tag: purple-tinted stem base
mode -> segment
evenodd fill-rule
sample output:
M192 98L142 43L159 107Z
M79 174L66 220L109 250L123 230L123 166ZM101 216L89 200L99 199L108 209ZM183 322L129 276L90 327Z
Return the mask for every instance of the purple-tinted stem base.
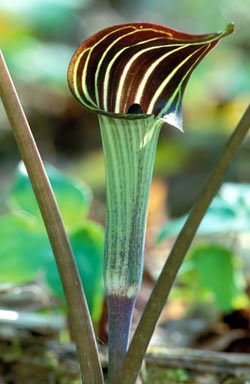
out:
M108 303L108 312L109 334L109 355L108 378L108 384L117 384L117 379L125 357L127 351L132 317L136 297L130 297L114 295L109 295L107 299Z

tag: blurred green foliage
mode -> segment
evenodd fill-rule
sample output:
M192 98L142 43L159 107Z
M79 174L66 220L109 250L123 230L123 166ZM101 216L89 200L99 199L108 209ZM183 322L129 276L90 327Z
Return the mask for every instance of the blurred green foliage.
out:
M3 0L0 6L1 13L0 22L1 48L6 56L10 69L16 77L24 83L41 82L45 81L48 87L65 84L65 76L67 67L71 53L70 46L63 42L63 36L72 33L72 26L75 9L84 3L77 0L67 1L48 0L44 1L37 0L33 1L28 0L11 2Z
M57 202L66 227L69 232L71 232L81 227L83 219L87 216L92 198L92 194L90 188L81 180L75 180L64 175L59 171L49 164L46 167L51 183L52 188L56 196ZM12 186L10 194L8 198L8 204L11 210L14 211L22 212L32 220L33 218L39 228L39 229L44 226L38 205L23 163L20 163L17 169Z
M103 198L104 173L102 156L100 152L100 136L96 117L85 111L72 98L68 89L66 75L70 58L80 42L98 30L110 25L133 21L144 21L162 24L191 33L207 33L223 29L230 20L235 22L236 32L222 42L201 64L194 73L184 96L184 135L177 131L163 130L157 152L155 172L169 182L169 211L176 215L189 208L209 169L224 142L224 136L238 121L250 98L250 54L249 35L250 15L248 2L244 0L209 0L205 2L180 0L136 0L39 0L0 0L0 44L21 98L43 157L70 169L70 173L82 177L98 190L98 197ZM9 199L10 213L0 218L0 236L2 240L0 277L12 278L17 283L34 277L42 265L53 263L47 238L27 180L19 172ZM60 187L57 180L52 187L57 188L58 202L68 228L76 257L86 261L85 269L90 268L87 258L79 255L91 253L96 261L101 257L103 230L86 221L91 195L89 189L66 178ZM220 232L233 227L249 229L242 204L229 207L223 196L218 196L210 209L206 230ZM9 173L3 168L4 160L10 161L9 152L13 155L16 164L16 147L11 143L12 137L8 130L8 124L4 114L0 113L0 179L2 191ZM238 163L234 167L230 177L237 181L250 181L249 166L249 148L246 143L245 151L240 154ZM56 270L49 267L48 279L60 295ZM166 233L179 229L183 218L165 228ZM99 263L96 269L96 278L101 275ZM36 254L35 258L27 258L26 254ZM19 274L13 269L13 265L18 266ZM93 289L97 290L96 283L93 279ZM26 253L19 252L25 245ZM83 245L80 239L87 239ZM85 287L89 293L92 288ZM200 275L200 284L204 283ZM64 187L67 192L64 196Z
M220 234L235 233L241 233L250 232L250 185L248 184L224 183L219 192L212 202L208 209L206 214L201 223L198 230L198 235L203 235L203 236ZM182 217L171 221L164 226L160 232L158 239L159 242L172 235L176 235L182 228L188 216L186 215Z
M240 307L249 306L249 301L245 292L246 286L246 281L242 261L237 253L237 249L231 250L230 246L225 239L233 235L250 232L250 184L244 184L224 183L221 188L218 194L213 200L198 230L198 243L191 250L184 261L178 275L179 288L174 288L174 295L185 297L195 302L201 300L215 303L222 311L228 311ZM158 241L161 241L171 236L177 235L185 223L187 216L184 216L178 219L172 220L164 226L159 235ZM219 236L224 236L224 244L216 243L216 238L219 239Z
M64 299L61 283L50 245L25 167L21 162L15 176L8 201L9 213L0 217L0 282L10 282L18 284L26 283L36 279L39 274L43 276L48 285L59 298ZM91 192L86 184L78 180L70 179L50 165L46 165L47 173L54 191L72 246L79 272L85 291L90 311L94 322L97 323L101 315L103 298L102 273L102 266L104 242L104 230L99 224L87 218L91 200Z
M205 242L196 246L190 251L179 272L178 277L178 282L177 286L173 288L172 297L177 297L190 302L193 304L201 302L216 305L219 310L223 312L229 312L235 309L248 307L249 303L245 290L246 288L246 283L241 264L239 263L239 259L236 254L227 247L220 244Z
M236 33L225 40L219 45L194 72L184 98L184 119L185 137L191 131L195 133L189 142L196 142L197 133L212 132L217 135L229 130L236 124L249 101L250 91L250 71L248 26L250 22L250 14L245 0L224 0L220 2L213 0L203 2L179 0L157 0L153 2L148 0L129 1L121 0L50 0L0 0L0 45L20 94L27 114L31 114L32 128L37 135L41 150L49 156L53 155L59 157L66 154L83 157L92 149L100 146L100 140L96 117L85 111L73 100L68 89L66 76L68 64L73 53L80 42L96 31L109 25L132 21L145 21L159 23L191 33L207 33L223 29L228 22L232 20L236 23ZM167 141L161 138L157 166L160 164L160 172L163 177L179 173L187 158L187 149L174 144L175 160L164 160L176 135L180 141L181 133L165 131L162 136L166 135ZM0 122L3 128L7 125L0 113ZM208 145L207 136L203 141Z
M198 2L194 0L161 1L141 0L136 1L114 0L44 0L0 0L0 44L23 103L42 154L59 162L67 155L74 164L75 174L82 176L81 166L91 150L100 148L100 136L96 116L87 112L72 98L68 89L66 75L70 59L77 46L86 38L96 31L109 25L132 21L145 21L159 23L191 33L207 33L223 29L228 22L232 20L236 23L236 32L221 43L201 64L193 74L184 98L184 120L185 138L177 131L163 130L157 154L156 172L163 177L179 175L181 171L192 172L192 167L199 164L202 171L211 165L211 157L205 158L197 163L189 151L196 151L198 146L213 149L218 143L217 136L223 141L223 134L235 125L249 101L250 91L250 71L248 26L250 22L250 14L245 0L236 1L231 0ZM90 160L96 162L96 172L87 172L92 164L84 162L87 180L92 186L103 187L103 176L99 170L102 166L100 155L96 152L96 158ZM0 113L0 158L5 157L8 149L6 135L8 125L4 115ZM248 178L248 172L241 173L241 177ZM10 145L9 152L14 151Z

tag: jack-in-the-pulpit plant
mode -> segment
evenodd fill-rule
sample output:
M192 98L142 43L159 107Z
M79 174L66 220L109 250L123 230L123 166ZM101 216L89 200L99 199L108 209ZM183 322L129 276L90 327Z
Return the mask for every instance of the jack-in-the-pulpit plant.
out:
M203 58L219 41L222 37L232 32L233 28L231 24L222 32L213 34L193 35L180 32L158 25L147 23L132 23L110 27L99 32L90 37L77 49L71 61L68 72L68 82L73 95L88 109L97 113L99 118L105 160L107 208L104 274L104 281L108 305L109 327L109 383L115 384L127 350L132 314L142 275L145 231L148 201L157 142L161 127L165 124L168 128L173 127L182 130L182 100L185 87L193 70Z

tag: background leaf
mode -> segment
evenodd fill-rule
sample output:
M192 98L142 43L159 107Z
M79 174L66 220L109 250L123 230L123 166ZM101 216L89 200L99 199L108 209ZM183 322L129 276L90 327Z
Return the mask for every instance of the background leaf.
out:
M227 311L232 310L234 300L236 300L239 295L243 294L244 290L244 281L239 273L239 269L235 266L235 257L232 251L226 248L216 244L212 245L201 245L191 252L190 259L193 264L193 267L196 273L196 277L201 288L205 288L212 292L216 303L222 310Z
M64 295L56 265L51 248L34 194L24 165L19 163L8 200L10 211L8 215L0 216L0 282L7 282L19 284L29 282L36 279L39 273L46 278L52 291L59 297L63 299ZM62 173L51 166L47 164L46 169L68 231L79 271L84 287L90 311L94 322L98 321L102 312L103 296L102 273L104 246L104 230L99 224L86 219L92 195L88 186L84 183L67 177Z
M67 177L61 172L50 165L46 165L46 170L54 192L66 227L68 231L72 231L81 226L82 222L88 213L92 196L90 189L83 181L75 180ZM13 183L9 201L9 205L12 210L22 212L22 213L32 217L38 219L39 223L43 226L41 215L24 165L20 163L17 169L16 175Z
M218 195L213 200L198 230L198 235L206 235L228 233L241 233L250 231L250 185L246 184L224 183L221 188ZM158 241L161 241L169 236L176 235L182 228L187 218L187 214L178 219L172 220L163 226L158 237Z
M10 282L19 284L31 281L36 278L39 271L41 271L41 267L45 264L46 257L51 251L47 237L45 233L37 232L34 227L32 221L25 220L14 215L11 214L0 217L0 281L5 282Z
M83 285L92 318L94 322L98 321L102 311L103 293L102 273L104 246L104 232L103 228L94 222L90 221L86 221L83 226L70 236L70 239L74 253L79 272ZM46 267L46 278L50 287L56 294L58 296L63 299L64 296L57 268L53 257L51 256L48 260Z

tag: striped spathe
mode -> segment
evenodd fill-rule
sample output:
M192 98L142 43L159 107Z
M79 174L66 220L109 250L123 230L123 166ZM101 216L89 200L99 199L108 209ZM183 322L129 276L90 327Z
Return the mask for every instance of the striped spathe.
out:
M133 104L139 104L143 115L151 114L181 129L182 125L181 107L184 90L188 80L193 70L203 58L219 41L222 37L232 32L234 26L230 24L223 32L203 35L195 35L183 33L163 26L147 23L132 23L113 26L98 32L84 41L74 54L68 70L68 80L70 88L75 97L88 109L104 114L127 115L130 108Z

